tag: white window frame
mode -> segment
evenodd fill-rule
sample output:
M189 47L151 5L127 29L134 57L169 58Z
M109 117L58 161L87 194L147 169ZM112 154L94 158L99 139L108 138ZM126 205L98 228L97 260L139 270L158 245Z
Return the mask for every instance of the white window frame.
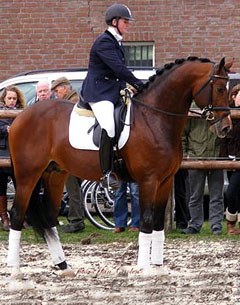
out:
M133 52L135 53L140 51L141 52L142 52L141 48L147 47L152 48L151 53L152 51L152 58L144 59L136 59L137 56L135 56L135 59L130 59L135 63L131 63L131 61L129 65L129 61L127 57L127 51L126 54L125 58L126 60L126 64L131 67L148 68L153 68L155 65L155 46L154 42L150 41L148 42L144 41L146 42L124 42L123 44L126 51L126 46L127 48L131 48L131 46L134 50ZM150 65L145 65L141 62L145 60L146 61L152 60L152 64ZM142 55L141 53L140 57ZM139 54L138 55L139 57Z

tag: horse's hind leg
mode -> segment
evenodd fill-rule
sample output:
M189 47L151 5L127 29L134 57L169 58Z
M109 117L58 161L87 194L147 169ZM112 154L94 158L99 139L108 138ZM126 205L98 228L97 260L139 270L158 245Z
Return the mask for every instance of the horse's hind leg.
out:
M48 227L44 229L44 236L54 265L56 265L62 270L64 276L73 276L74 274L72 270L68 266L66 262L64 252L60 240L56 226L57 217L59 212L61 200L63 192L64 184L67 176L66 172L59 170L54 170L49 172L45 172L43 176L45 194L47 199L46 203L48 204L47 210L48 214L47 216L48 222Z
M48 246L49 252L50 252L53 263L53 264L58 266L60 270L62 270L64 276L73 276L75 275L73 271L67 265L63 249L60 240L57 229L56 227L51 227L53 228L45 229L45 239Z

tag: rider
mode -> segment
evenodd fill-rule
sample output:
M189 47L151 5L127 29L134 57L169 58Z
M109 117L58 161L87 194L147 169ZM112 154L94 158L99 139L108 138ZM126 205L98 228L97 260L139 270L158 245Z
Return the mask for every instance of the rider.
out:
M126 82L133 86L137 92L143 85L142 81L136 78L127 68L125 64L124 51L121 42L124 33L127 32L130 23L133 19L130 9L126 6L122 4L113 4L106 10L105 19L108 29L103 33L97 37L91 49L87 75L84 81L81 93L82 103L89 104L97 119L101 127L101 135L99 153L101 169L104 175L101 179L103 186L115 188L120 186L114 174L112 174L113 152L113 139L115 135L114 112L114 105L118 102L120 90L126 87Z

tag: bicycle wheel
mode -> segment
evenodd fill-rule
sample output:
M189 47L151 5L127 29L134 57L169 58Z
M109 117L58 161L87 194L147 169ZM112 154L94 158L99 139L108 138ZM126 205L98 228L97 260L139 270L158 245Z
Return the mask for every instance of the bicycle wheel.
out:
M94 196L92 196L92 193L97 182L95 182L91 181L85 189L83 199L84 207L86 215L86 216L93 225L101 229L108 230L112 230L113 228L106 225L107 224L103 222L98 213L96 213L96 201L94 200Z
M92 192L92 196L94 196L92 200L95 201L95 208L97 212L100 217L105 223L111 227L115 227L114 220L114 191L110 191L106 188L103 188L101 184L97 182ZM129 215L127 223L127 227L131 225L131 217L130 219L131 211L131 205L130 200L131 200L129 187L128 189L127 187L127 196Z
M87 180L83 180L81 184L81 189L83 197L84 196L86 188L94 181Z
M95 203L95 207L96 211L102 220L109 226L113 228L115 226L113 218L114 206L113 193L108 191L107 189L102 187L101 183L96 183L93 188L92 191L92 199Z
M7 195L8 199L9 199L13 200L15 196L15 188L13 182L11 178L8 178L7 189Z

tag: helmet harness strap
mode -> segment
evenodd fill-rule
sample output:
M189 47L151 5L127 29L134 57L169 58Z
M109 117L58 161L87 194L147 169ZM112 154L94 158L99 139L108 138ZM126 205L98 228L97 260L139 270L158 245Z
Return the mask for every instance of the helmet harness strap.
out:
M115 17L112 21L112 26L117 29L118 33L121 35L122 35L121 31L120 31L118 26L119 22L119 19L122 19L119 17ZM113 21L116 20L116 24L113 24Z

